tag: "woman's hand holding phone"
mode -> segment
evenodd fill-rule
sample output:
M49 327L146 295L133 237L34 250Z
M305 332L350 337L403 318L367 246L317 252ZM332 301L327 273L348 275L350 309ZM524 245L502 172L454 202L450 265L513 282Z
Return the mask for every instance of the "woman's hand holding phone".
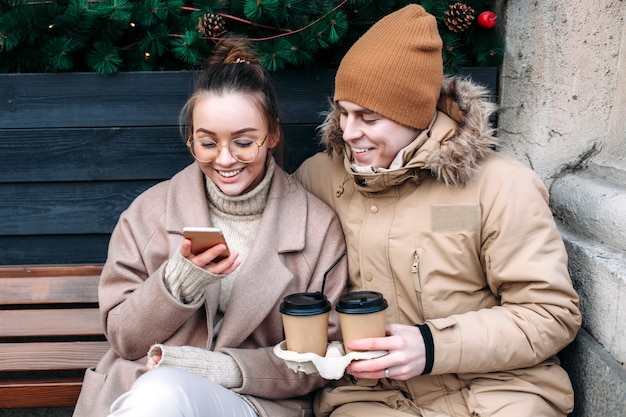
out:
M188 259L196 265L214 274L228 274L233 272L240 264L237 252L231 252L228 247L219 229L211 228L185 228L183 231L184 239L180 247L180 252L182 256Z

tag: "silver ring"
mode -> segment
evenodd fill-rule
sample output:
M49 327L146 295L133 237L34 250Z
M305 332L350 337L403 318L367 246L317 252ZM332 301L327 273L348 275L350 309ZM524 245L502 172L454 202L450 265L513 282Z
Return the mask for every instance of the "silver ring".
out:
M385 377L389 379L390 377L389 373L389 369L385 369L384 373Z

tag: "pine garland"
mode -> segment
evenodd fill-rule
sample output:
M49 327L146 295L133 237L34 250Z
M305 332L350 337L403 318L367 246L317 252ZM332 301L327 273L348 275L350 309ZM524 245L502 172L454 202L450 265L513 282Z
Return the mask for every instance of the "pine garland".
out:
M109 0L0 0L0 72L49 72L86 71L109 75L121 71L149 71L195 69L201 67L220 37L226 34L248 38L256 45L263 65L272 71L288 67L335 66L352 43L378 19L412 2L397 0ZM471 9L476 14L494 7L495 0L424 0L418 2L436 17L444 43L443 53L446 73L454 73L464 66L500 65L505 43L496 27L489 30L479 27L468 14Z

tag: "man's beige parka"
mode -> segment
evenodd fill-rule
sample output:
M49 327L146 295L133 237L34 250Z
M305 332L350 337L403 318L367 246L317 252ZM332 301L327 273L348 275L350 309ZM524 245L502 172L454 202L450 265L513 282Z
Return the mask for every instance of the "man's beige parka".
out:
M360 401L383 402L393 409L405 409L412 415L489 416L512 399L515 391L530 394L526 397L542 399L555 409L555 415L570 413L573 406L573 391L567 374L559 365L555 355L574 338L581 322L577 296L568 274L565 248L548 205L548 193L540 178L529 167L493 151L494 143L489 117L495 106L481 99L486 91L464 80L445 78L438 112L430 127L419 135L404 155L402 168L369 174L356 173L351 168L348 149L342 149L341 132L336 115L330 114L322 130L329 153L313 156L295 173L304 186L336 210L342 223L348 247L350 290L370 290L382 292L388 300L387 319L389 323L427 324L434 338L434 361L431 374L414 377L408 381L358 381L356 386L346 379L321 392L316 413L318 417L325 416L341 404ZM381 413L364 405L356 413L362 417Z

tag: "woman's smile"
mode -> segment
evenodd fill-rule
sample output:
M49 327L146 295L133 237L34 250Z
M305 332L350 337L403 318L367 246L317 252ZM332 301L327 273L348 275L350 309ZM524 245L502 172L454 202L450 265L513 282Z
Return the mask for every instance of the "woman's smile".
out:
M242 167L241 169L227 171L225 170L215 170L218 172L221 177L230 178L234 177L243 171Z

